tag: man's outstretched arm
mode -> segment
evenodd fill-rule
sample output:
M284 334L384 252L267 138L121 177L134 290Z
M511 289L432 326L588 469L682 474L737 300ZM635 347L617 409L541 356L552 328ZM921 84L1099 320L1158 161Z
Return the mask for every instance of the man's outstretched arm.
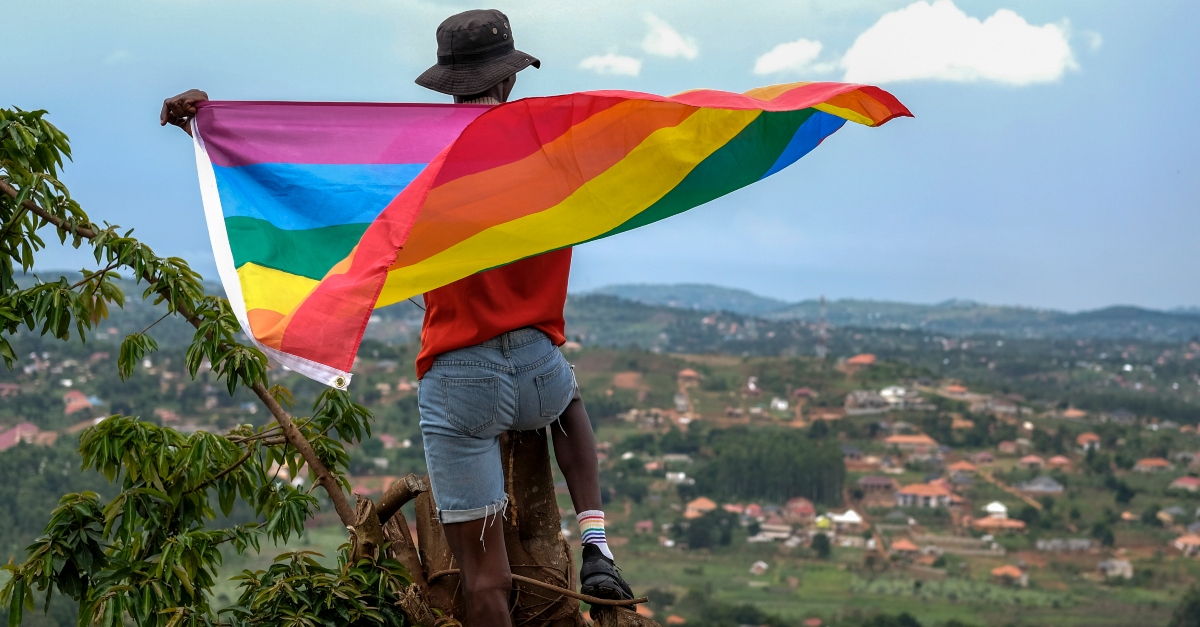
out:
M196 113L196 104L209 99L207 93L200 90L192 89L178 95L164 100L160 116L160 126L169 124L182 128L190 137L191 133L189 122Z

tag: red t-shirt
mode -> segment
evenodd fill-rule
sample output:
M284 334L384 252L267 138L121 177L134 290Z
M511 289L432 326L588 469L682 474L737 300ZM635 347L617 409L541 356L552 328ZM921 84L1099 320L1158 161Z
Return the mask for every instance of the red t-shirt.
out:
M422 346L416 361L417 378L423 377L437 356L446 352L475 345L510 331L526 327L533 327L545 333L556 346L565 343L564 309L571 261L571 248L564 248L473 275L424 294L426 308L421 337Z

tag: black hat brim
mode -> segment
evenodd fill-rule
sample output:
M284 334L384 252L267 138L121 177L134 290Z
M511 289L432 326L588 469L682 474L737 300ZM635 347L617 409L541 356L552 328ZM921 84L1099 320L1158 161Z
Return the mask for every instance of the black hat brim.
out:
M514 50L504 56L478 63L445 65L434 65L419 76L415 81L420 86L452 96L463 96L479 94L483 92L512 75L530 66L540 69L540 61L533 56L519 50Z

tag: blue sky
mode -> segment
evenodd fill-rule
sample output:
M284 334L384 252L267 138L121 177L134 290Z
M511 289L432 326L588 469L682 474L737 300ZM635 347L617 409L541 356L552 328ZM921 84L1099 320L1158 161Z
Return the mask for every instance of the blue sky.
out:
M850 124L798 164L765 181L669 221L577 249L572 286L579 291L617 282L706 282L738 287L781 298L848 297L930 302L951 298L1075 310L1120 303L1162 308L1200 305L1200 120L1200 87L1194 79L1200 53L1193 26L1200 21L1200 3L1166 0L1140 5L1098 1L794 0L578 3L516 0L499 5L512 19L517 46L543 59L543 69L521 72L515 97L615 87L667 94L701 86L733 91L793 80L849 80L878 83L900 97L917 115L874 130ZM406 0L210 0L0 1L5 20L0 105L44 109L72 138L76 158L63 177L91 215L132 228L161 254L184 256L208 277L216 277L204 224L190 144L182 132L156 124L162 98L196 86L217 99L441 101L411 82L434 58L433 30L443 17L472 5ZM54 247L44 253L41 268L81 267L86 258Z

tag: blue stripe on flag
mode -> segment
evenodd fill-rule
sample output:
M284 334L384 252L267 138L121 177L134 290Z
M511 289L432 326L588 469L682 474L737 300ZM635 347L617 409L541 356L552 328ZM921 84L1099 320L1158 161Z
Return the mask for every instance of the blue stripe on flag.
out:
M250 217L264 220L281 229L290 230L308 229L355 223L370 223L428 164L352 164L348 165L263 163L236 167L213 166L224 217Z
M817 111L800 126L791 140L774 164L761 178L765 178L787 167L814 149L826 138L838 130L845 124L846 120L822 111Z

